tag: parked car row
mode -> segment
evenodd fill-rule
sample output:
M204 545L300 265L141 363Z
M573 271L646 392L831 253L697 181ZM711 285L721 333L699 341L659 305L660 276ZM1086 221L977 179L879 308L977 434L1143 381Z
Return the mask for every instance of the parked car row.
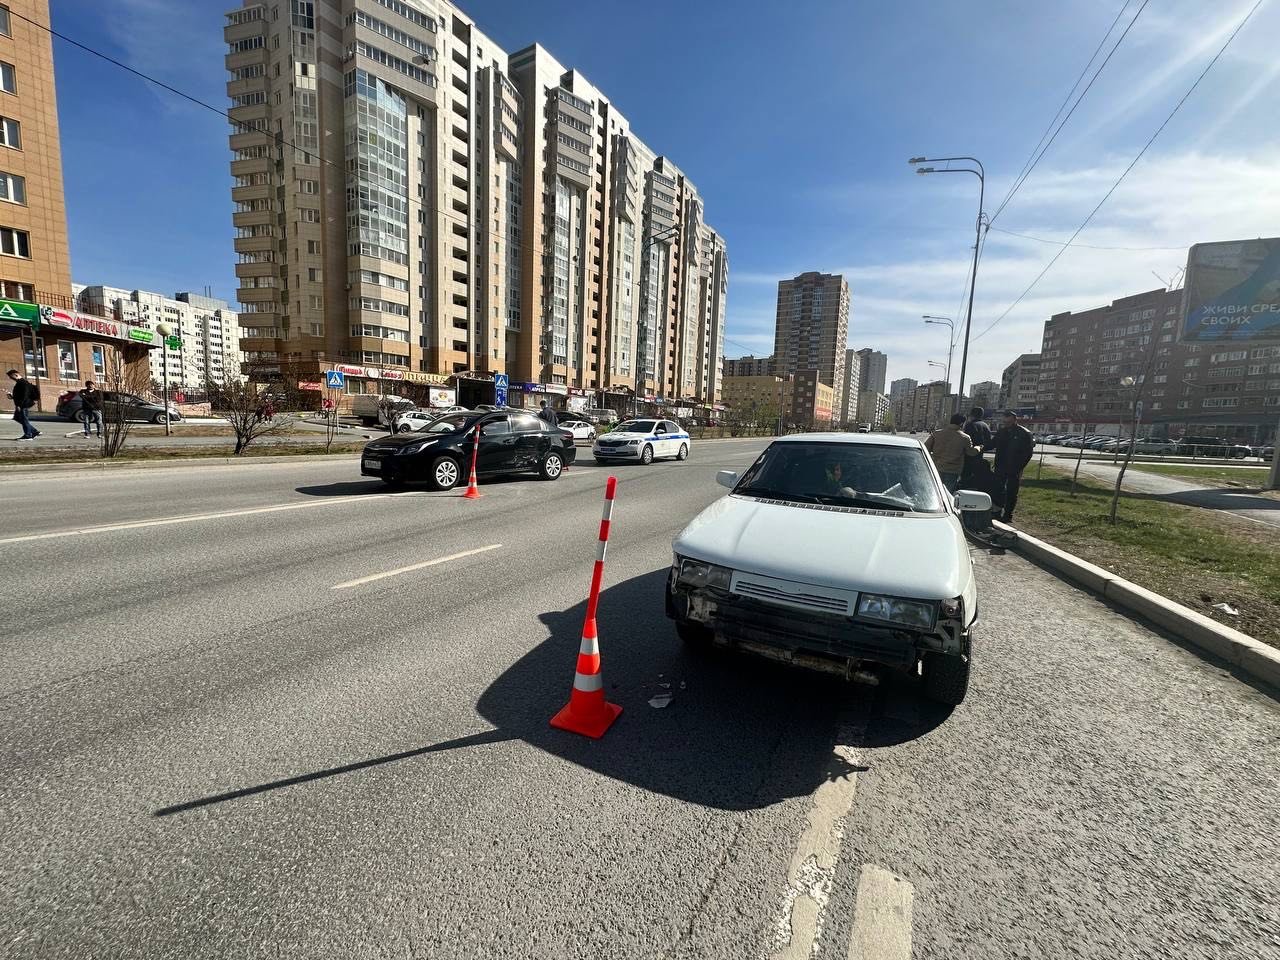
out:
M1035 443L1106 452L1127 452L1131 445L1136 454L1163 454L1227 458L1267 457L1274 454L1274 446L1252 446L1235 443L1221 438L1194 436L1185 436L1178 440L1139 437L1134 440L1106 435L1068 435L1035 435Z
M182 416L176 405L148 400L132 393L113 391L102 391L103 413L107 419L112 419L117 405L122 408L124 420L148 422L159 424L181 422ZM55 409L56 415L72 422L81 422L82 400L78 391L71 391L61 394Z

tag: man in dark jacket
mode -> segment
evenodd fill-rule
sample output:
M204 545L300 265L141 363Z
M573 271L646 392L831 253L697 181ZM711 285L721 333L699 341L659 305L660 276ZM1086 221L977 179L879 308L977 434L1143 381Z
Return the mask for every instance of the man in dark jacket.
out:
M975 446L981 449L986 448L991 441L993 435L991 429L985 421L985 412L983 407L975 406L970 411L970 415L964 426L964 430L970 437Z
M550 408L546 400L540 401L540 409L537 416L549 426L555 428L558 424L558 417L554 410Z
M23 427L23 435L19 440L31 440L40 435L40 431L36 430L29 419L28 410L36 405L39 399L39 389L24 377L15 369L7 370L8 377L14 382L14 389L6 394L14 401L15 408L13 419Z
M995 485L990 466L983 456L966 459L960 482L960 488L988 493L995 500ZM963 429L980 452L990 449L993 434L985 419L985 409L979 405L971 408ZM991 530L991 511L969 511L962 515L961 520L966 529L974 533L985 534Z
M81 418L84 428L84 438L88 439L91 435L91 426L96 424L97 436L101 439L103 430L103 395L92 380L86 380L84 389L78 392L82 403L81 412Z
M1022 472L1033 456L1033 443L1031 433L1019 423L1017 415L1011 410L1005 410L1002 415L1002 424L989 445L995 452L994 471L1002 501L1001 521L1011 524L1013 512L1016 506Z

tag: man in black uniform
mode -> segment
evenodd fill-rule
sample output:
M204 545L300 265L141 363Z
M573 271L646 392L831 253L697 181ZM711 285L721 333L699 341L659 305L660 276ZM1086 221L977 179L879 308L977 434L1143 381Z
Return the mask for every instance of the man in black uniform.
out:
M1022 472L1033 456L1032 434L1018 422L1017 414L1010 410L1004 410L1002 416L1002 424L989 445L995 452L994 471L1000 496L999 505L1003 508L1000 519L1005 523L1011 523L1013 512L1016 506Z

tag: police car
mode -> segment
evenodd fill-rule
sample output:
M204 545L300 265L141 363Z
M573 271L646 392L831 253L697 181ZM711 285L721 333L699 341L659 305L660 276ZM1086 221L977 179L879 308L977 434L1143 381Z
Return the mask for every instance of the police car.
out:
M621 422L609 432L598 436L594 443L593 454L598 464L627 461L648 464L659 458L670 458L682 461L688 459L690 448L690 438L688 433L674 421L660 419L638 419Z

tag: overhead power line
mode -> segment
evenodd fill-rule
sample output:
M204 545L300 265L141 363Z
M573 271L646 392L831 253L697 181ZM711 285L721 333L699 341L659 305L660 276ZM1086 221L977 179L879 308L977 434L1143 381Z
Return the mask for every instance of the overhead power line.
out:
M1184 246L1175 247L1153 246L1138 247L1130 246L1102 246L1077 243L1073 245L1078 248L1108 251L1151 252L1158 251L1184 251L1188 248ZM1068 242L1039 237L993 227L988 228L999 233L1047 244L1062 246L1066 246Z
M1038 164L1105 68L1151 0L1144 0L1087 84L1055 129L1056 114L1041 138L1042 146L1038 143L1018 177L991 217L992 223L996 220ZM1125 4L1110 27L1058 111L1060 114L1104 44L1129 5L1129 0L1125 0ZM1051 129L1052 133L1044 143L1045 137Z
M1015 301L973 339L979 339L987 334L1011 312L1037 285L1062 256L1120 185L1190 97L1264 1L1258 0L1226 39L1210 61L1133 159L1071 236Z

